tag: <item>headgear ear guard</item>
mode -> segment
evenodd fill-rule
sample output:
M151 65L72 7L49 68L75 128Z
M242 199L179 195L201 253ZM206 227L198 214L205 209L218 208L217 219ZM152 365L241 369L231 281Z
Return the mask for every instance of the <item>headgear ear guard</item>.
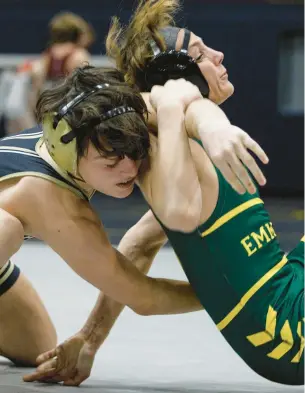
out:
M64 118L72 109L88 97L101 89L109 87L109 84L105 83L96 86L91 90L87 92L83 92L77 96L59 110L57 114L49 114L45 115L42 125L43 131L43 135L46 146L49 153L58 166L66 172L75 176L77 175L77 158L76 137L77 129L72 129L68 123ZM95 120L95 126L101 122L119 115L130 112L137 112L134 108L126 106L121 106L108 111Z
M139 72L137 77L140 87L146 91L150 91L154 85L163 85L170 79L176 79L183 78L191 82L197 86L204 97L208 97L209 93L208 83L203 76L194 58L191 57L188 53L188 49L191 31L184 29L184 39L182 47L180 51L175 50L178 35L180 28L170 26L160 30L165 40L167 50L162 52L157 44L154 40L151 40L150 45L153 52L154 56L143 70Z

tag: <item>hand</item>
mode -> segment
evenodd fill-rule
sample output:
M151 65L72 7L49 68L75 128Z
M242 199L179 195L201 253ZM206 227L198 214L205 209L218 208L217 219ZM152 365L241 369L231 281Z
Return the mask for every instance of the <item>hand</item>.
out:
M239 194L243 194L247 191L252 194L256 192L256 188L246 168L250 171L260 186L266 185L266 180L262 172L253 158L247 150L251 150L265 165L269 162L267 155L259 145L245 132L239 128L230 124L225 125L223 124L213 128L210 132L206 131L200 133L202 142L205 149L211 159L215 165L220 171L224 177Z
M150 101L152 105L157 112L161 106L165 106L177 104L182 106L183 111L194 101L202 98L202 96L197 86L196 86L189 82L184 79L180 79L176 80L170 80L166 82L164 86L154 86L151 91L150 96Z
M84 338L82 334L78 333L54 349L38 356L37 361L38 367L34 372L23 377L24 382L32 382L37 381L50 383L63 382L67 386L78 386L90 376L91 370L94 360L96 352Z

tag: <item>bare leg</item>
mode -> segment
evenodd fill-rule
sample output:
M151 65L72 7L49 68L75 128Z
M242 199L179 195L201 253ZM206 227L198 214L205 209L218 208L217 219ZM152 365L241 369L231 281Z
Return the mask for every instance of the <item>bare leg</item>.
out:
M8 358L15 363L20 365L35 366L37 356L42 353L55 347L57 343L56 331L44 306L38 294L23 274L21 274L15 284L5 293L0 298L0 355Z
M39 296L25 276L21 274L10 288L0 296L0 355L8 358L23 365L35 365L36 357L41 353L53 348L56 344L57 339L55 329ZM6 269L6 264L13 254L17 253L23 242L23 227L19 220L9 214L0 208L0 293L5 284L11 278L8 274L12 269Z

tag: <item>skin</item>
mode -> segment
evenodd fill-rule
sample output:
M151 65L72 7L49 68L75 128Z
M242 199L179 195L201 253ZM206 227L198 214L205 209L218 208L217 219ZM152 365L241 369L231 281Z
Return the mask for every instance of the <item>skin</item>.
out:
M41 223L27 225L28 230L45 241L67 261L73 269L85 279L97 287L101 284L106 295L101 293L96 306L82 331L66 343L63 351L58 362L54 369L54 360L42 366L39 371L24 379L29 381L50 376L57 380L64 380L66 384L77 385L89 376L95 352L104 340L122 309L121 302L127 303L131 292L135 298L139 299L138 293L133 292L135 285L130 286L130 282L138 282L137 287L140 292L142 288L149 288L149 283L141 278L135 270L130 270L127 282L120 282L120 288L128 288L119 294L113 292L113 288L96 280L102 276L115 280L126 273L126 264L121 261L116 261L113 275L104 271L90 273L83 271L84 262L80 259L81 251L77 249L77 254L66 255L67 241L63 242L64 233L71 235L71 228L82 227L88 232L88 221L96 227L101 225L84 205L77 203L76 209L70 207L74 205L70 199L68 203L63 203L67 196L59 195L58 204L65 208L59 212L57 204L53 211L48 204L40 214L50 213L47 221L52 230L48 233ZM164 151L160 157L157 149L158 145L156 138L152 137L152 150L150 158L154 164L150 169L139 176L137 180L146 198L168 227L188 231L193 229L200 221L204 222L214 209L218 194L217 181L214 168L207 155L192 141L185 143L187 139L184 130L181 102L169 107L164 104L175 100L166 99L156 113L158 99L148 101L150 97L144 95L151 115L149 120L155 128L157 116L160 123L159 134L163 146L169 146L173 139L173 133L162 131L168 129L169 122L174 124L174 129L180 130L176 136L175 146L179 147L180 156L186 157L181 162L190 166L188 171L183 170L183 164L179 171L173 172L172 168L177 158L166 154L167 166L170 172L164 171L165 177L157 184L164 157ZM93 147L89 146L88 154L79 161L79 172L88 185L108 194L119 198L128 196L132 192L141 163L133 162L127 158L120 160L98 157ZM147 272L155 254L165 241L164 233L150 211L138 225L130 230L127 241L123 240L119 248L139 270ZM221 63L223 56L204 45L196 36L192 34L190 50L204 52L204 58L200 59L200 68L209 82L211 91L211 97L218 103L222 102L233 93L233 88L226 78ZM187 109L193 116L185 123L188 136L201 138L198 125L204 127L213 120L221 127L231 126L225 116L221 116L217 107L208 100L209 109L205 113L206 122L199 123L193 120L202 110L199 101L198 91L192 91L194 103ZM193 293L178 283L179 291L173 295L172 304L165 304L162 313L191 311L202 308L194 299ZM97 260L102 253L107 262L114 261L114 252L101 233L95 243L91 243L88 259ZM142 304L129 305L143 315L157 313L151 302L154 296L151 290L147 289L145 297L141 291ZM181 174L182 181L188 181L188 195L181 194L179 187L174 191L165 187L169 173L177 175L176 180ZM49 351L38 359L39 364L54 357L57 352ZM54 217L62 217L69 222L68 228L64 222L54 221ZM80 243L83 236L75 231L72 236ZM81 362L76 369L80 353L87 361ZM55 192L50 189L45 194L45 198L51 193L54 197ZM123 186L118 184L130 180L130 184ZM25 225L26 220L19 211L20 218ZM99 326L98 321L102 315L103 325ZM163 202L167 200L171 202L167 207ZM34 189L33 183L26 190ZM66 217L67 210L73 217ZM177 297L184 289L183 296ZM211 190L207 198L207 189ZM40 189L47 187L40 184ZM66 352L68 346L72 351ZM186 172L189 178L184 179ZM27 216L30 221L31 212ZM76 247L74 242L70 248ZM81 216L75 215L76 210ZM56 233L62 234L56 238ZM92 232L89 241L93 239Z
M201 72L205 78L210 88L209 99L218 105L222 104L226 100L234 93L234 86L229 80L227 71L223 64L224 54L206 45L200 37L191 32L191 34L188 51L193 58L197 59L197 63ZM177 39L176 50L180 50L182 46L184 37L184 30L180 30Z
M101 222L89 203L70 191L44 179L29 176L0 182L0 211L4 214L1 239L7 237L13 245L9 249L5 243L0 251L0 269L20 247L23 241L23 233L42 240L61 256L78 275L99 289L119 304L127 304L136 312L142 315L175 313L195 311L202 308L188 283L161 279L152 279L143 274L120 253L111 246ZM0 326L0 354L23 364L34 365L38 354L52 348L56 343L56 336L54 328L37 294L25 278L21 277L17 282L0 300L2 315ZM127 158L115 162L111 159L97 157L95 149L90 145L86 156L79 160L79 172L87 182L86 187L90 188L94 187L115 197L126 197L131 193L140 163L136 163ZM17 329L24 310L28 310L23 321L23 334ZM151 259L136 266L146 273ZM130 185L122 186L118 184L132 178ZM13 300L15 305L15 312L11 312L10 305ZM18 338L22 338L23 346L19 345ZM181 113L181 106L176 109ZM103 189L105 183L108 190ZM8 232L8 227L13 228Z
M205 222L212 213L216 205L218 197L218 178L214 167L208 156L197 143L187 138L183 113L180 103L175 102L176 98L180 91L190 89L195 100L200 98L199 90L186 81L182 87L179 81L170 81L168 87L172 84L171 93L165 95L163 87L153 89L151 100L151 106L155 109L158 120L158 142L155 136L151 137L152 145L149 160L148 169L139 175L137 182L145 198L165 225L174 229L189 231L193 230L199 223ZM25 381L43 380L45 377L54 381L64 381L66 385L78 385L89 376L96 352L108 335L123 306L101 293L96 305L83 329L65 343L54 350L45 353L37 359L40 364L36 372L24 377ZM143 260L144 256L149 255L147 266L151 265L154 257L166 240L166 236L150 210L134 227L129 230L119 246L119 250L129 257L137 267ZM171 210L164 211L164 202L169 198ZM168 191L165 186L170 175L172 177ZM177 156L181 157L181 166L177 165ZM173 143L175 144L175 150L166 148ZM176 189L175 183L179 185Z
M103 193L118 198L124 198L130 195L133 191L135 182L141 162L139 161L134 161L125 156L123 159L103 157L94 147L91 143L85 157L81 158L79 162L79 175L84 179L85 183L89 185L94 189L98 190Z
M26 382L47 377L57 381L63 381L68 385L78 385L89 376L95 353L104 341L123 307L101 293L95 307L83 329L63 345L42 355L37 359L40 365L37 371L31 375L25 377ZM191 32L189 54L197 59L198 65L210 88L210 100L218 105L222 103L233 94L234 88L223 65L224 54L209 47L200 38ZM189 218L190 227L185 229L193 228L198 221L203 222L209 217L215 207L218 195L218 185L215 170L208 156L195 144L191 142L189 146L195 170L194 183L199 180L199 200L204 208L202 209L197 208ZM147 245L152 244L153 250L150 261L151 265L154 256L166 240L166 236L150 210L125 236L118 248L137 265L147 253ZM237 160L226 167L222 166L223 158L217 162L217 153L210 155L225 177L237 192L243 193L246 189L250 192L254 192L255 188L247 173ZM158 201L154 199L150 189L156 189L155 185L151 187L153 176L147 171L144 176L140 177L138 183L148 202L157 210ZM206 118L205 124L215 122L224 126L227 120L220 116L214 116L215 107L210 107L209 111L205 112ZM190 120L187 124L187 133L189 137L201 138L204 143L204 135L198 132L198 123ZM238 142L232 140L233 146L239 149L239 157L248 167L252 167L255 173L251 156L247 156L248 152L243 151ZM156 115L153 106L149 99L149 95L143 95L152 118ZM181 49L185 31L181 30L178 36L176 50ZM179 229L179 213L182 209L176 211L177 222L167 223ZM257 178L260 185L265 184L265 179L261 172ZM156 150L156 142L152 140L153 154L157 155ZM268 160L264 153L259 157L267 164ZM194 104L194 118L196 118L196 109L200 112L200 104L197 108ZM173 135L168 135L168 143L173 143ZM243 179L244 189L238 180ZM213 146L219 145L218 141L214 140ZM233 174L234 169L239 176L239 179ZM207 140L206 150L210 153ZM193 200L187 201L188 207ZM171 191L171 201L173 201L173 195ZM102 317L103 323L98 324ZM198 183L194 189L198 190ZM229 151L232 146L227 146ZM58 360L53 360L56 355ZM189 184L189 178L185 184ZM152 122L156 123L155 117ZM251 146L252 141L247 147ZM109 164L105 161L105 165Z

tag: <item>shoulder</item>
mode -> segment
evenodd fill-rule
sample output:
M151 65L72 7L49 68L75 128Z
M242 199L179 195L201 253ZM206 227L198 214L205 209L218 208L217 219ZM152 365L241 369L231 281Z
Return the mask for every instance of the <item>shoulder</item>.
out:
M63 216L70 217L92 216L93 211L88 201L82 199L69 190L45 179L33 176L28 176L23 178L16 184L14 193L15 195L14 202L18 204L18 209L22 210L23 215L40 214L42 219L44 216L51 217L58 217Z

